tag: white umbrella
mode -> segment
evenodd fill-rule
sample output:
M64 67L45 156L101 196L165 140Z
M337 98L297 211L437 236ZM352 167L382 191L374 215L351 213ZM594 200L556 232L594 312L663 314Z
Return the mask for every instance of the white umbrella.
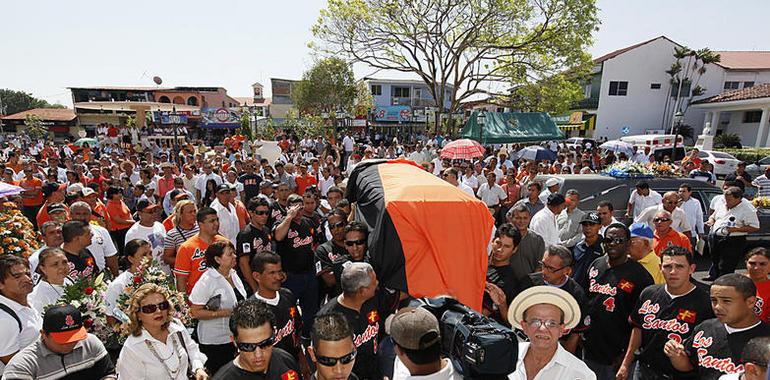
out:
M12 185L7 183L1 182L0 183L0 197L2 197L19 194L25 190L21 187Z
M634 154L633 145L629 143L618 140L611 140L604 143L599 146L602 149L612 151L616 153L624 153L629 157Z

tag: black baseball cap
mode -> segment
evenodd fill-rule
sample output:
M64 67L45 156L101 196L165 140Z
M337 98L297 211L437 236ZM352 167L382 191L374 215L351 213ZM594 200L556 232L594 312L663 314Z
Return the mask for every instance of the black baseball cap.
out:
M67 344L83 340L87 338L87 332L83 325L82 315L73 305L60 305L51 307L44 313L42 330L51 335L52 339L58 344Z
M601 224L601 220L599 214L594 211L590 211L592 212L587 212L582 218L580 224L588 223L595 224Z

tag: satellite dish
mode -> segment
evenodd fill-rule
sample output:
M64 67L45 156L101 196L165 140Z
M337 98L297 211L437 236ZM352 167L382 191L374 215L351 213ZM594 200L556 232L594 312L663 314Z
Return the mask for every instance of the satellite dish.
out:
M153 80L156 85L160 85L162 84L162 80L159 76L155 76L154 75Z

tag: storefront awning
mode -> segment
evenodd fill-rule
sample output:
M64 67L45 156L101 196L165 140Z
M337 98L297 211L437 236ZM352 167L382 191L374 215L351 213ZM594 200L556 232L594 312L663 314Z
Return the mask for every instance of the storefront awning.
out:
M595 130L596 115L592 114L586 114L582 112L574 112L568 115L553 116L552 119L562 131L581 130Z

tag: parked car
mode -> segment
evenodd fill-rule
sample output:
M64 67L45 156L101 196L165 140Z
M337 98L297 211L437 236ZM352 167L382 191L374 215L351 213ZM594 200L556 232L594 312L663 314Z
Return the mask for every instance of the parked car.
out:
M752 178L756 178L758 176L763 175L766 168L770 166L770 155L756 162L746 166L745 171L750 174Z
M580 195L580 200L579 208L586 211L595 210L599 201L608 200L613 204L615 218L628 225L633 221L624 217L630 195L635 188L636 182L645 181L649 183L650 188L662 194L668 191L677 191L682 182L688 184L693 188L692 197L700 201L703 209L705 222L710 214L708 208L713 198L723 193L721 189L708 183L699 180L687 178L669 178L661 177L642 179L629 179L617 178L595 174L574 174L570 175L538 175L535 180L544 182L553 176L559 180L559 193L563 194L570 189L576 189ZM747 236L750 248L759 245L770 247L770 210L760 209L758 213L760 222L760 231Z
M590 147L596 147L597 145L596 141L592 139L583 137L573 137L565 140L564 143L567 147L574 149L578 146L582 148L586 148L586 145L590 143Z
M740 160L727 153L716 151L701 150L697 156L703 160L707 160L714 165L714 174L718 177L722 177L735 171L736 167Z

